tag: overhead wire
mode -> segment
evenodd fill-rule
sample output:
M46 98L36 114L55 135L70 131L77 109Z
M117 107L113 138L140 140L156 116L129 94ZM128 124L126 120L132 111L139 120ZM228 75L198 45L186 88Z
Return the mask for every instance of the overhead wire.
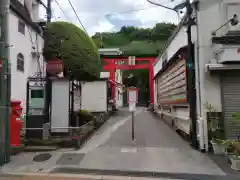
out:
M154 2L151 0L147 0L148 2L154 5L162 7L173 11L177 12L175 9L171 8L166 5L161 4L156 2ZM172 2L171 0L170 2Z
M148 7L136 9L131 10L127 11L124 11L115 13L111 13L104 15L106 16L110 16L122 14L128 14L134 12L141 11L153 8L159 8L159 6L151 6L153 7Z
M69 3L73 11L74 11L75 15L77 18L79 22L86 34L88 34L86 29L83 24L76 11L74 7L73 6L73 5L70 0L68 0Z
M70 21L71 21L67 14L65 12L63 8L61 7L59 2L57 1L59 0L55 0L55 2L58 7L61 11L67 20L68 19Z

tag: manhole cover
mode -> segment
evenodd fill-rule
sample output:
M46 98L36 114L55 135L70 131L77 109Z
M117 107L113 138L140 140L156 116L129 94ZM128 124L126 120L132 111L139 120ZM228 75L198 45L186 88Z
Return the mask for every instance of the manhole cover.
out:
M62 165L78 165L83 158L84 158L85 154L79 153L77 154L63 154L57 163L57 164Z
M44 153L42 154L36 155L33 159L33 161L38 162L43 162L48 160L53 156L49 153Z

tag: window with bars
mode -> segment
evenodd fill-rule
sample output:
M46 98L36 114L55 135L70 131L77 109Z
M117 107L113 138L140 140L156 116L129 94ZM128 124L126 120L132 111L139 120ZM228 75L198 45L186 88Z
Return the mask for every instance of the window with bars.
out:
M23 72L24 72L24 57L22 53L19 53L17 56L17 70Z

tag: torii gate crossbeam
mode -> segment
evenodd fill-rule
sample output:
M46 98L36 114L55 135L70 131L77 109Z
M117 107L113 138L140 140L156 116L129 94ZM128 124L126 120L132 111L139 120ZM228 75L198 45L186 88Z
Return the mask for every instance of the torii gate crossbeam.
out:
M125 58L117 57L115 58L104 58L105 66L104 64L103 69L108 71L110 72L110 76L109 79L113 81L115 81L115 72L117 69L122 70L147 69L148 69L149 73L149 85L150 99L150 103L153 104L154 102L154 93L153 68L153 62L155 61L156 57L136 57L135 59L136 63L138 61L148 61L148 63L144 64L140 64L132 65L120 64L122 65L117 64L117 62L128 61L128 58ZM112 95L112 99L115 99L115 90L116 86L115 84L111 84Z

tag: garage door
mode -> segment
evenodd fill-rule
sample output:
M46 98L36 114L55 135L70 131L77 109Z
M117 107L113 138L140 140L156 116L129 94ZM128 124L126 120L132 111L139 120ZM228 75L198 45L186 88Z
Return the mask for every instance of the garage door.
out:
M240 72L234 72L236 73L230 72L229 72L221 75L222 91L222 96L224 120L225 124L226 136L228 139L235 139L239 136L240 128L237 127L235 123L233 123L232 118L232 114L238 112L240 112Z

